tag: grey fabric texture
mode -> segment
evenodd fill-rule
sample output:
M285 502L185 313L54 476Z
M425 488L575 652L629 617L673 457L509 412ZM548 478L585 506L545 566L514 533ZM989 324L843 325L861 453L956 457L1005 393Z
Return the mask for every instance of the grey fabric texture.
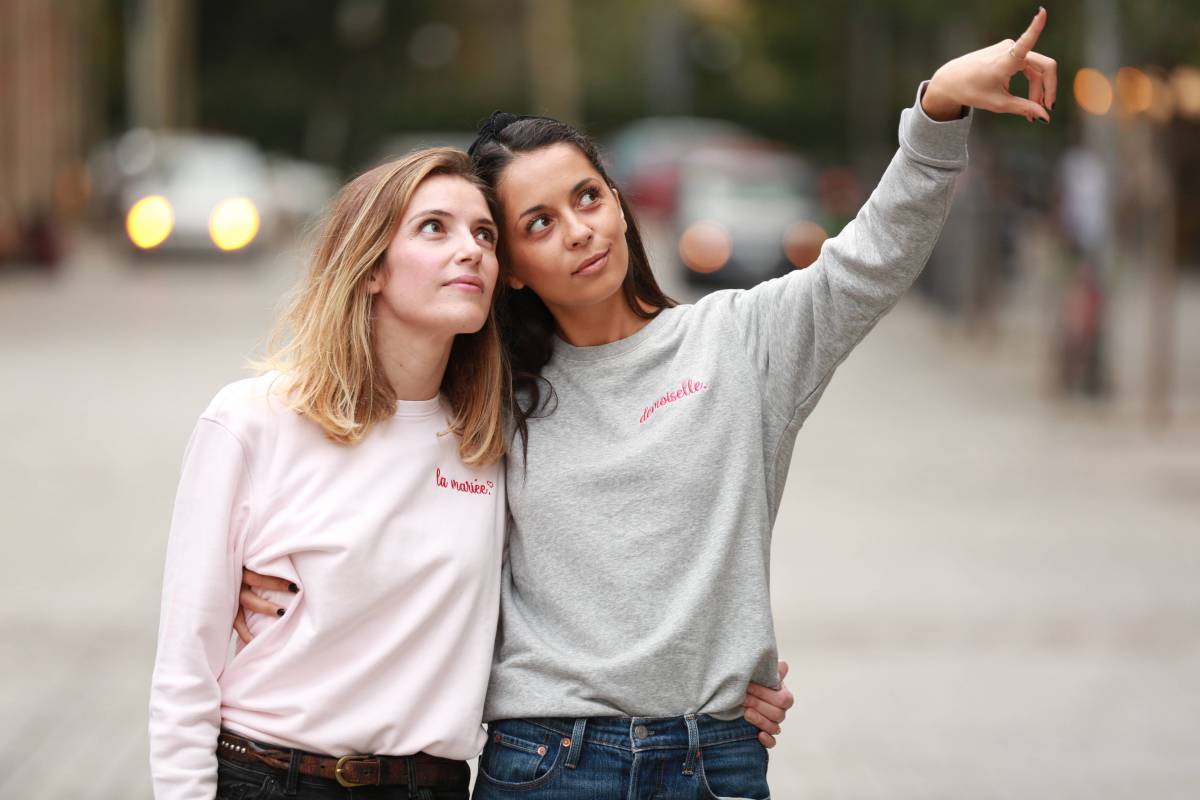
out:
M843 359L910 286L927 261L949 211L956 178L966 165L970 117L942 124L927 118L918 103L901 113L898 151L856 220L827 242L814 265L747 290L716 291L695 304L665 310L633 336L605 345L578 349L559 339L544 373L557 399L529 425L527 458L518 438L508 459L509 551L502 580L501 622L485 713L486 720L544 716L669 716L703 712L725 720L741 716L747 682L777 685L777 652L770 601L770 541L797 434Z

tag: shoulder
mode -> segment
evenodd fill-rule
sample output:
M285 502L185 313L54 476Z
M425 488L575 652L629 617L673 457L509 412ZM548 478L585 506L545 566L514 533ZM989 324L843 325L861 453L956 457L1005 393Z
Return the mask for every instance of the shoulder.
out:
M199 418L214 423L224 428L245 443L257 439L264 430L275 428L284 420L295 414L288 406L286 387L286 377L277 372L270 372L255 377L239 380L228 384L218 391Z
M702 318L727 317L738 319L767 310L772 310L776 302L804 289L821 266L819 262L803 270L793 270L783 275L762 282L746 289L727 289L714 292L699 300L695 307Z

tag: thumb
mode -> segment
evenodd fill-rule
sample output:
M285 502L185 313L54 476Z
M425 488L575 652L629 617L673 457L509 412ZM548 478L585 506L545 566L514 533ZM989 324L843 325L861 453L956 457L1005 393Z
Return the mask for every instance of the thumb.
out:
M789 669L789 665L786 661L780 660L778 663L778 671L780 682L782 683L788 673Z

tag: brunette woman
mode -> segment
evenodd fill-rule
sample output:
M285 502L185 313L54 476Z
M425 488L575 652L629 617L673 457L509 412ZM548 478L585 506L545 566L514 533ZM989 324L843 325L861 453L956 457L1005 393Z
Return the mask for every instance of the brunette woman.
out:
M767 753L743 711L748 682L775 685L777 657L769 594L770 541L797 434L843 359L905 291L926 262L950 207L956 178L966 165L971 106L1048 122L1056 91L1054 61L1031 51L1046 19L1043 9L1022 36L951 61L919 88L915 105L901 114L898 152L858 217L825 245L816 264L750 290L717 292L690 306L675 306L655 283L631 210L606 174L593 143L575 128L553 119L493 115L471 149L479 171L497 193L508 294L498 311L513 374L514 439L508 454L509 545L502 586L501 626L485 711L490 731L475 788L476 799L768 798ZM1020 71L1030 80L1029 100L1008 93L1009 79Z

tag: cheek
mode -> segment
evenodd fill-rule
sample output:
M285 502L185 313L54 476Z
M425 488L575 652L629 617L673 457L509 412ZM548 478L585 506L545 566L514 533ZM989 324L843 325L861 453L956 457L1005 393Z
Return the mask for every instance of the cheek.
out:
M525 242L509 251L508 274L531 286L544 285L548 278L557 272L553 257L553 243L549 238L538 242Z

